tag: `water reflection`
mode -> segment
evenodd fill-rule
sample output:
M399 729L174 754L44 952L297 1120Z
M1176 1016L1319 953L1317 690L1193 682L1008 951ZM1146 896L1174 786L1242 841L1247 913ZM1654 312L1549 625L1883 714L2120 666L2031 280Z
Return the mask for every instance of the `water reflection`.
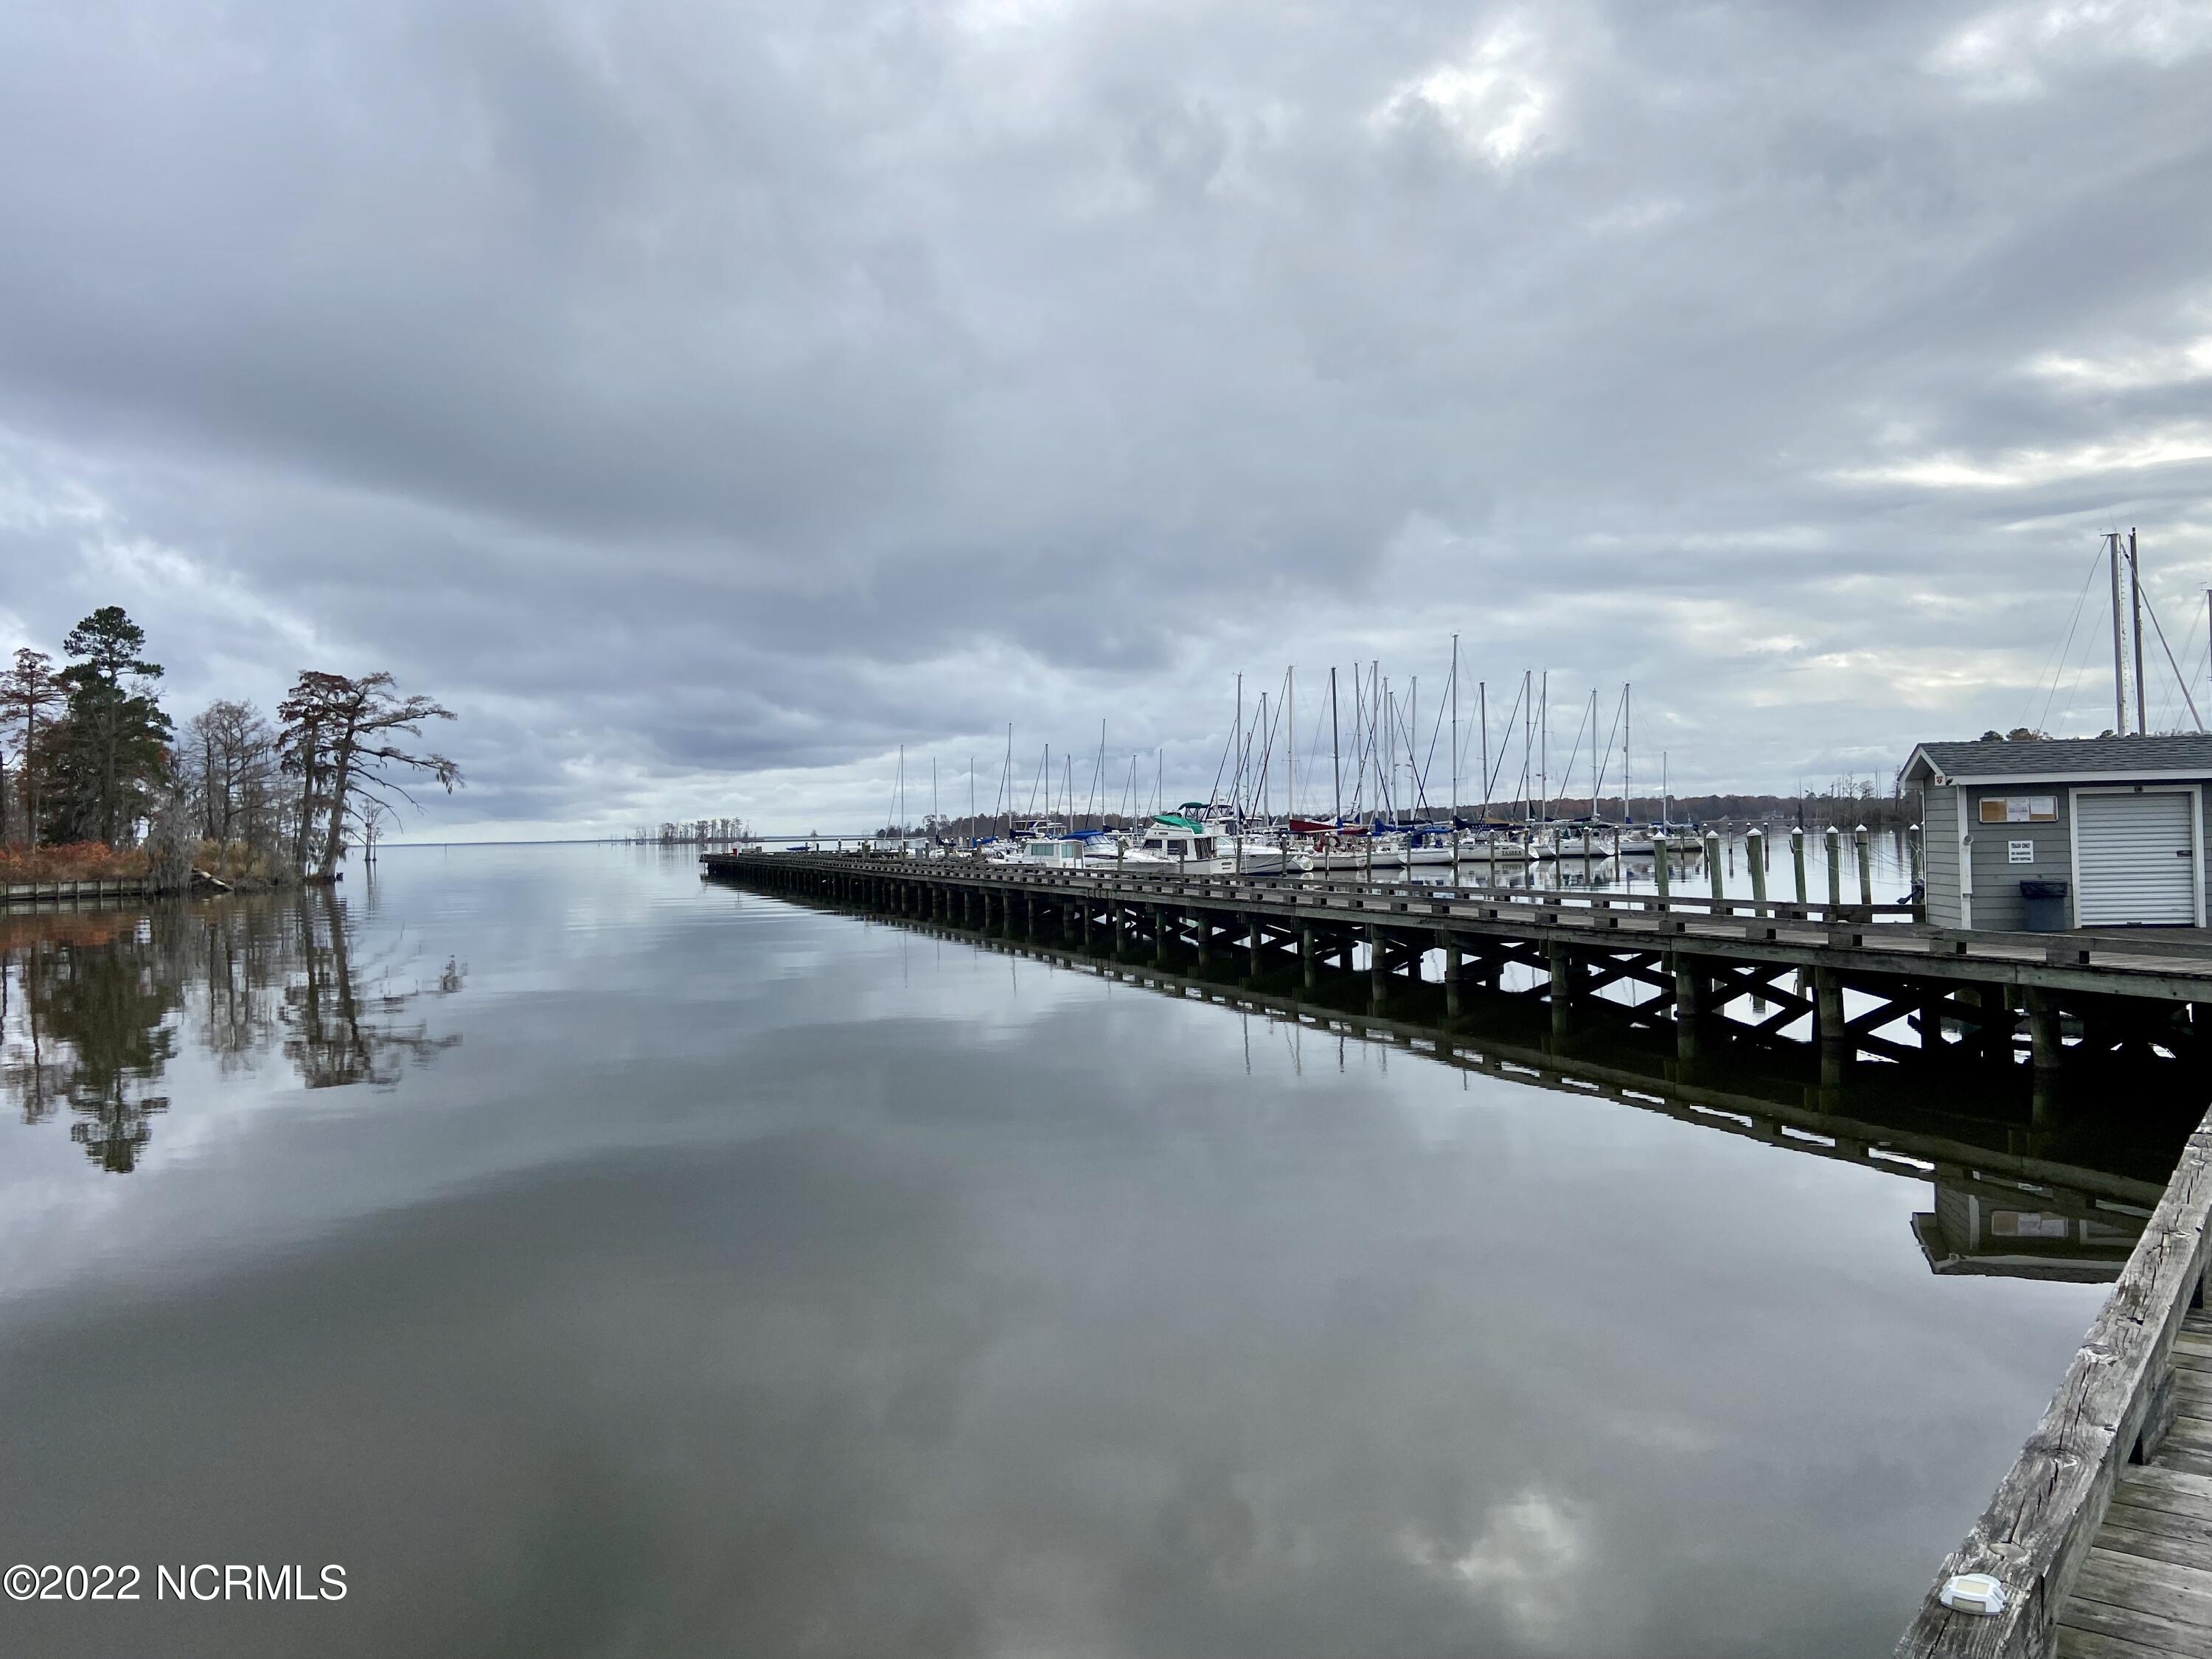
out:
M158 1086L184 1042L203 1048L225 1073L253 1070L270 1052L281 1053L307 1088L395 1084L408 1062L422 1063L461 1041L459 1034L434 1035L419 1003L462 990L466 971L453 959L428 980L397 971L387 955L357 963L347 906L327 890L271 899L238 898L191 907L17 915L0 920L0 1089L27 1124L68 1118L70 1136L103 1170L124 1175L136 1170L169 1098Z
M1388 1018L1365 1012L1363 990L1346 998L1327 973L1316 987L1271 991L1232 963L1131 965L1108 951L1031 942L930 921L877 917L880 924L1101 975L1180 1002L1197 997L1244 1012L1245 1069L1249 1073L1252 1017L1277 1028L1299 1074L1309 1036L1334 1043L1340 1071L1348 1036L1389 1049L1403 1045L1430 1061L1537 1088L1602 1098L1790 1152L1858 1165L1933 1185L1931 1211L1911 1217L1911 1230L1932 1273L2100 1284L2117 1278L2159 1200L2166 1178L2203 1107L2196 1095L2160 1098L2140 1090L2124 1118L2106 1111L2056 1124L2033 1121L2012 1093L1990 1087L1962 1096L1952 1082L1912 1078L1899 1066L1867 1067L1854 1086L1809 1087L1743 1066L1707 1065L1690 1079L1677 1061L1627 1032L1589 1021L1569 1040L1549 1029L1549 1014L1524 996L1477 988L1462 993L1462 1012L1448 1021L1403 994Z

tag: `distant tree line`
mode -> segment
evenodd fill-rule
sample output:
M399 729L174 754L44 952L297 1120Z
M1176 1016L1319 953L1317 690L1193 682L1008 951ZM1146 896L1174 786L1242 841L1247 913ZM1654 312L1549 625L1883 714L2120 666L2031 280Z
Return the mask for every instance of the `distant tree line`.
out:
M638 825L621 839L633 843L676 845L702 845L738 842L750 838L744 820L740 817L721 817L685 821L664 821L657 826Z
M416 746L426 723L455 717L428 696L403 695L388 672L356 677L303 670L271 719L250 702L218 699L189 719L180 732L159 699L162 665L147 659L144 631L116 605L87 616L62 641L63 665L33 647L20 647L0 678L0 858L17 879L67 872L72 860L98 863L97 855L131 852L163 886L185 886L194 868L223 879L330 882L352 846L374 843L417 784L432 781L449 791L463 781L454 761Z

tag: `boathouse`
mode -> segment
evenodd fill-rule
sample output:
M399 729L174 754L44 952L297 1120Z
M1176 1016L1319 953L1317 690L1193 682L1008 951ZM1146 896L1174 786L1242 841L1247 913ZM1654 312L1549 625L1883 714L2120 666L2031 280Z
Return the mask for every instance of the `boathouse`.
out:
M2212 733L1927 743L1916 746L1901 775L1903 787L1922 792L1927 919L1936 926L1995 930L2206 924L2204 793L2212 779Z

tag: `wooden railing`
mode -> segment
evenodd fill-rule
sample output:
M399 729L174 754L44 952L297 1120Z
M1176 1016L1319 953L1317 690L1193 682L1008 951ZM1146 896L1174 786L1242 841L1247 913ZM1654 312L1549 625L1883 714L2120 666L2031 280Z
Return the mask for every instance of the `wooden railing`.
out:
M2102 1524L2121 1468L2154 1456L2173 1419L2173 1347L2185 1313L2203 1303L2212 1248L2212 1113L2192 1136L2152 1218L2039 1424L1978 1522L1945 1563L1918 1615L1895 1649L1896 1659L2051 1659L2065 1601ZM1989 1575L2003 1585L2007 1601L2000 1613L1979 1613L1948 1608L1939 1597L1954 1575Z

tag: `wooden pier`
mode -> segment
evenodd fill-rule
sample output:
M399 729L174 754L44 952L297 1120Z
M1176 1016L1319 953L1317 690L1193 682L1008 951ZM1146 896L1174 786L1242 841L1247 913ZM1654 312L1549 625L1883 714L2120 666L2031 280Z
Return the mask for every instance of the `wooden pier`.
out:
M2207 1267L2212 1265L2212 1114L2189 1143L2166 1192L2042 1420L1980 1520L1946 1562L1922 1610L1896 1649L1898 1659L2197 1659L2212 1653L2212 1320L2206 1312ZM1959 1575L1987 1575L2004 1588L2003 1607L1991 1613L1944 1605L1943 1589Z
M60 880L30 883L0 883L0 908L53 904L67 905L155 896L157 890L148 877L131 877L77 880Z
M1590 1018L1668 1034L1679 1060L1692 1064L1720 1046L1816 1058L1820 1081L1838 1085L1855 1063L1975 1060L2028 1073L2053 1103L2066 1073L2113 1056L2155 1070L2212 1079L2212 939L2163 931L2111 934L1969 932L1928 927L1908 906L1791 903L1342 879L1198 878L1001 866L969 860L739 852L703 857L709 876L845 903L1102 943L1164 961L1243 952L1254 978L1293 974L1310 987L1322 970L1362 975L1375 1012L1405 997L1439 999L1449 1018L1468 988L1516 982L1544 999L1560 1033Z

